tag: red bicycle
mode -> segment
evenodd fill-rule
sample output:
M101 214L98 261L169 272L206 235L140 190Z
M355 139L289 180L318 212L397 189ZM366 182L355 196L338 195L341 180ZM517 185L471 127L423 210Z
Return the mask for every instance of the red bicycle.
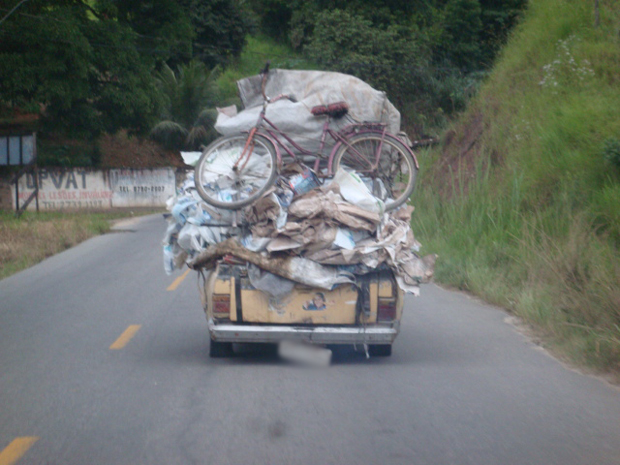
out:
M282 99L296 101L293 96L281 94L272 99L265 95L265 87L269 71L269 62L261 72L262 84L263 106L256 123L249 132L219 138L205 149L195 168L195 179L197 190L205 202L217 207L229 209L239 209L252 203L264 194L277 180L279 168L282 164L282 150L294 160L299 160L299 156L279 139L283 137L298 154L315 157L313 170L318 174L321 161L326 158L322 155L328 135L336 142L327 159L327 168L320 177L331 177L341 167L355 170L371 187L372 193L385 202L386 210L394 209L407 201L413 190L419 166L413 151L396 136L387 132L386 124L354 122L336 132L329 127L332 119L343 118L348 112L348 106L345 101L311 108L312 115L326 118L323 129L318 152L314 153L304 149L300 146L266 117L267 105Z

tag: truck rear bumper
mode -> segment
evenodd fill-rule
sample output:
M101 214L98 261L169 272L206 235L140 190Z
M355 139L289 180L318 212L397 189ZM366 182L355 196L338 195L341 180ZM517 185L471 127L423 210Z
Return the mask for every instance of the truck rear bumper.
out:
M369 327L365 328L351 327L333 327L321 326L315 327L293 326L279 326L273 325L267 326L223 324L216 324L211 320L208 325L210 334L212 339L219 342L229 342L250 343L257 342L266 343L287 340L301 341L318 344L354 344L358 343L377 344L392 344L399 332L399 326L396 322L393 327Z

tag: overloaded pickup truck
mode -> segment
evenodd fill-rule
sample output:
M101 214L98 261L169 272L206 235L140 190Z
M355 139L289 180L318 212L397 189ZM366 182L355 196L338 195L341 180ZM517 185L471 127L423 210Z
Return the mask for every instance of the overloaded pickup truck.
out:
M267 79L266 67L262 74L239 80L238 87L244 109L238 113L236 107L220 109L215 128L223 136L202 152L182 152L186 164L197 167L180 183L176 196L167 202L171 214L164 239L164 269L169 273L186 265L205 276L202 298L211 340L210 353L213 358L231 353L234 343L280 343L280 347L295 347L348 344L362 348L367 355L389 356L400 328L404 293L419 294L419 285L431 278L434 264L419 256L420 247L411 230L412 206L406 204L419 168L405 134L400 131L400 114L384 94L353 76L321 71L272 70ZM294 151L279 143L265 160L252 134L268 141L276 138L276 126L283 128ZM261 166L270 159L278 169L271 170L256 199L252 179L264 180L267 173ZM348 162L334 170L335 147L347 147ZM259 126L271 101L268 126ZM324 146L327 133L333 134L331 147ZM250 200L242 198L251 191ZM279 99L286 95L297 99ZM338 114L329 111L335 105ZM232 142L224 148L218 144Z
M284 341L295 341L319 345L348 344L364 348L369 356L391 356L393 342L398 335L403 307L403 292L398 286L390 269L377 270L359 277L356 284L339 284L329 291L296 283L292 291L280 299L253 287L249 275L249 265L229 255L223 258L206 278L203 290L203 303L210 335L210 357L221 357L232 353L232 343L278 343Z

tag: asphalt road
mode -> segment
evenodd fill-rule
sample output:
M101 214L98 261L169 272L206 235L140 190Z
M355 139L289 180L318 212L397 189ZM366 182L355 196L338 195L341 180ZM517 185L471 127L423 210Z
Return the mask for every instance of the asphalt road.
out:
M331 367L319 369L302 368L282 362L269 348L244 346L234 358L209 360L206 322L200 306L194 272L167 290L182 274L164 275L160 245L166 225L157 214L124 226L133 230L97 237L25 271L0 282L0 463L61 465L184 464L559 464L620 464L620 391L600 380L566 368L514 329L503 311L433 285L422 286L422 297L407 299L402 329L391 358L365 358L348 347L335 351Z

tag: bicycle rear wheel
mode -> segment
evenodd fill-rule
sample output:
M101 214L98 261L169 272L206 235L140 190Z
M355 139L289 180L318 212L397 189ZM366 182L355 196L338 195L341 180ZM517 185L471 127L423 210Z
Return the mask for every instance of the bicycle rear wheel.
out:
M238 209L250 204L259 198L275 181L277 174L277 159L276 150L272 142L263 136L255 134L249 146L251 150L249 157L242 153L248 139L247 133L219 138L208 147L201 156L195 168L195 179L196 187L201 197L208 203L216 207L228 209Z
M342 166L356 171L369 186L372 193L385 202L387 211L397 208L408 200L413 191L418 170L415 165L414 159L402 142L395 137L388 134L384 136L379 133L361 133L348 139L348 144L343 144L334 156L332 167L334 173ZM381 147L381 151L378 166L373 169L379 147Z

